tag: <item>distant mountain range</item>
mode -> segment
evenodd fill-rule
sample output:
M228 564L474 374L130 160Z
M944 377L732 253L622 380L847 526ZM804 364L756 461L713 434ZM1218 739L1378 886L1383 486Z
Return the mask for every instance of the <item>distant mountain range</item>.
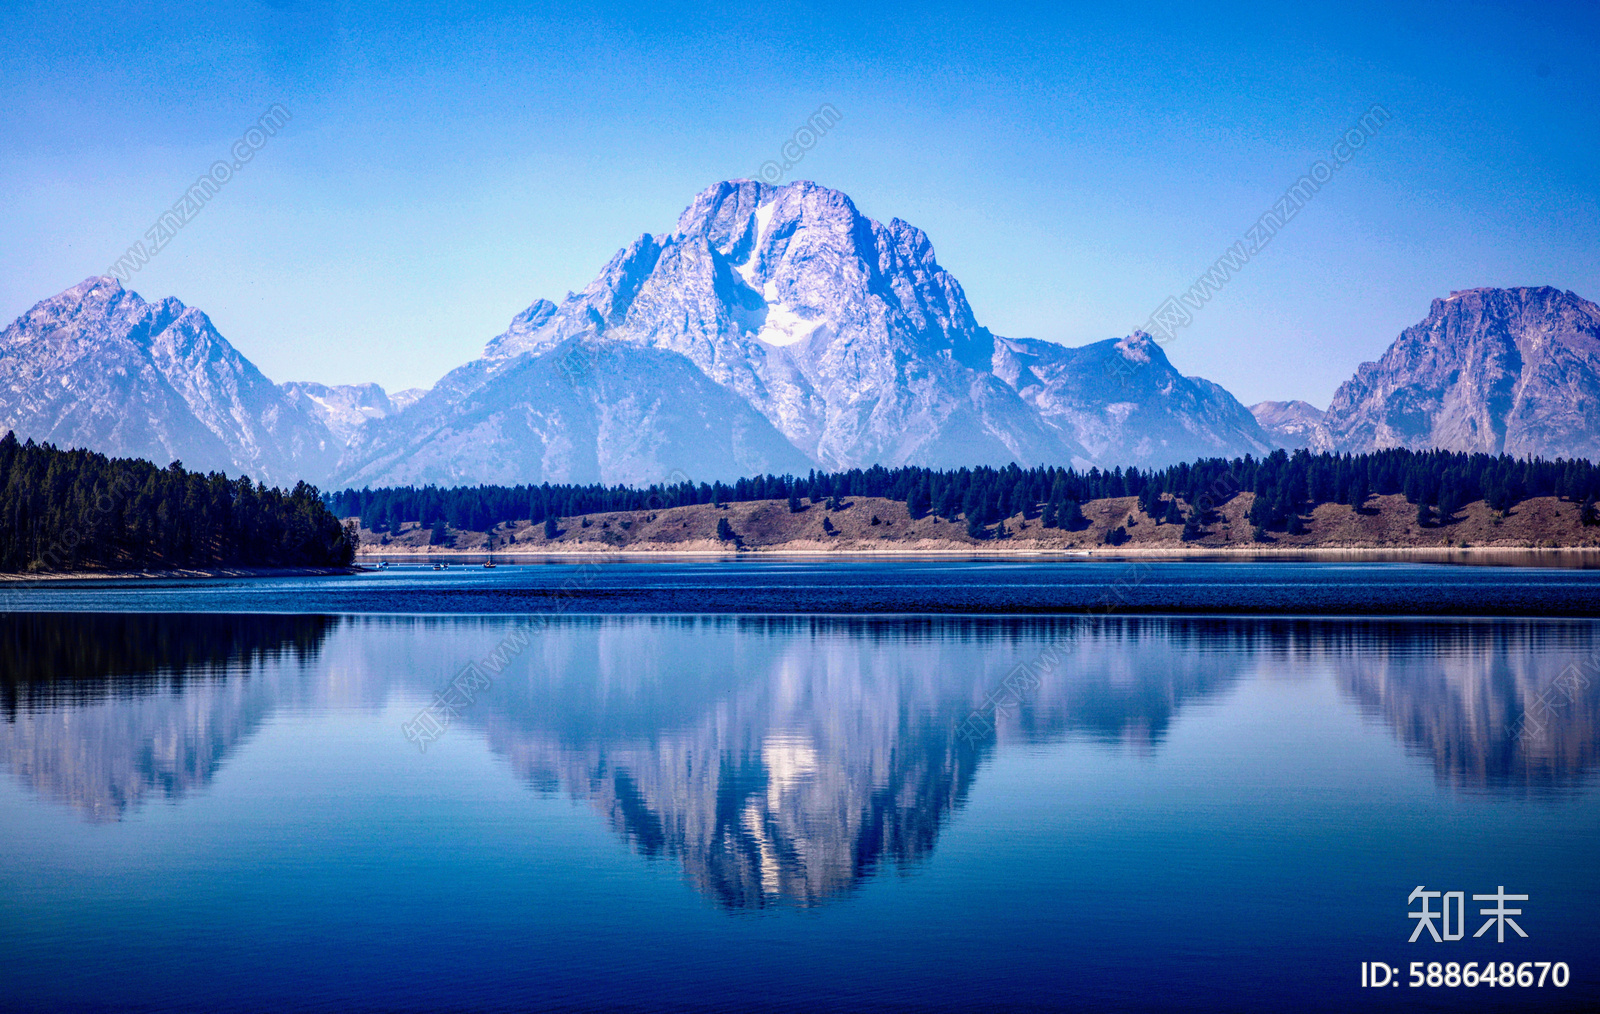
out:
M287 483L302 478L326 487L419 483L658 482L673 474L708 481L755 473L909 464L948 467L989 463L1158 466L1205 456L1261 455L1276 446L1355 450L1400 446L1595 456L1600 439L1599 308L1553 289L1468 290L1435 302L1427 320L1405 332L1378 364L1364 364L1326 413L1300 401L1245 407L1214 382L1181 375L1142 332L1077 348L995 335L978 324L959 283L938 264L926 234L897 218L885 225L861 215L846 195L805 181L777 187L742 179L718 184L697 195L670 234L641 236L617 254L589 286L558 304L537 299L473 361L450 372L431 389L389 395L376 385L273 384L218 333L204 314L171 298L149 304L111 278L92 278L40 303L0 333L0 428L40 440Z
M1287 446L1357 452L1394 447L1431 448L1521 456L1600 458L1600 307L1571 293L1546 286L1505 289L1482 288L1452 292L1448 298L1434 300L1427 319L1404 331L1376 363L1362 363L1353 378L1339 387L1326 413L1303 402L1263 402L1251 410L1276 441Z

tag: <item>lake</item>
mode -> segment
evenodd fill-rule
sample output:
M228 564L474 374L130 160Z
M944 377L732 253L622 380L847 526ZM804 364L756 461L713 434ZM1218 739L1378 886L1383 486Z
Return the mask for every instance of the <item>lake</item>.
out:
M0 1009L165 1010L1055 1010L1594 1009L1599 1002L1600 816L1600 571L1336 564L780 561L403 568L342 578L61 582L0 591ZM1374 961L1406 973L1411 963L1562 962L1568 985L1362 987ZM1409 897L1417 887L1465 896L1433 942ZM1487 893L1515 898L1517 931L1480 914Z

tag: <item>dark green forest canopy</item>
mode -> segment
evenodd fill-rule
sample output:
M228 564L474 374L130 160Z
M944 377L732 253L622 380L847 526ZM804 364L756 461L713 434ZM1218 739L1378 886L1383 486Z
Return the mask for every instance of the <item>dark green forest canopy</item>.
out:
M1262 458L1206 459L1156 470L1041 467L965 468L948 472L913 466L747 478L731 483L680 482L639 487L591 485L485 486L442 488L434 486L347 490L324 497L338 517L360 517L363 526L376 531L393 530L406 521L478 531L507 522L619 511L647 511L685 505L804 498L814 503L830 497L882 497L907 503L913 516L963 517L984 524L1045 508L1052 518L1068 504L1115 497L1140 497L1141 507L1153 516L1169 496L1205 512L1245 491L1255 493L1254 523L1273 528L1315 505L1332 502L1359 506L1373 495L1405 494L1410 501L1436 506L1447 512L1481 499L1502 512L1530 497L1550 496L1584 502L1600 493L1600 469L1587 460L1546 460L1450 452L1395 449L1357 455L1276 451Z
M0 571L58 571L195 567L323 567L348 565L354 557L355 539L329 510L318 489L302 482L289 492L217 473L203 474L187 471L177 461L164 469L140 459L113 459L91 451L58 449L48 444L21 443L9 432L0 442Z

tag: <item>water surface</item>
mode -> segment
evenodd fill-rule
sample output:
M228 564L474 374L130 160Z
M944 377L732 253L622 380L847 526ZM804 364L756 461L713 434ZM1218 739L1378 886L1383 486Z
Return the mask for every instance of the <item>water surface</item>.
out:
M1592 915L1600 901L1595 683L1549 708L1553 681L1600 656L1600 624L1586 619L1403 620L1346 618L615 615L389 615L367 614L15 613L0 620L0 979L5 1009L478 1010L545 1009L918 1010L1135 1008L1212 1010L1575 1009L1600 1002ZM1574 975L1566 990L1360 990L1360 961L1566 960ZM1523 939L1464 941L1408 944L1407 894L1415 887L1524 893ZM434 740L418 743L401 732L472 662L490 676ZM1037 678L974 737L959 733L1021 663ZM183 582L128 595L204 599ZM456 589L501 577L451 578ZM1539 729L1512 734L1536 710Z

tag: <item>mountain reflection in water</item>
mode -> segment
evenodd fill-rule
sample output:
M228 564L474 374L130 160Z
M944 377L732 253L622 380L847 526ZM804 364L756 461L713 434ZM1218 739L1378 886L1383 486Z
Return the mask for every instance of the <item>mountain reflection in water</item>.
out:
M1155 754L1182 710L1255 679L1331 679L1367 719L1383 723L1448 786L1510 795L1560 791L1587 782L1596 766L1597 680L1548 713L1542 734L1513 737L1517 720L1568 666L1596 659L1596 625L1587 621L1404 621L1134 618L623 617L570 618L547 626L453 724L449 737L480 735L523 782L588 801L640 854L676 861L699 892L728 909L818 904L846 893L878 870L911 867L930 855L944 822L962 805L990 751L1075 737L1138 754ZM176 799L205 784L275 709L308 702L378 712L394 699L418 707L464 663L483 656L521 619L179 615L15 614L0 618L0 762L42 798L68 803L92 820L115 820L149 797ZM1060 659L984 741L967 743L956 730L1019 663L1032 663L1048 648ZM435 762L402 741L393 737L411 765Z
M316 616L190 614L11 614L0 615L0 756L18 778L41 795L74 805L92 821L115 820L150 795L173 800L208 782L222 762L282 700L280 689L261 680L262 673L281 673L285 660L298 668L313 660L334 620Z

